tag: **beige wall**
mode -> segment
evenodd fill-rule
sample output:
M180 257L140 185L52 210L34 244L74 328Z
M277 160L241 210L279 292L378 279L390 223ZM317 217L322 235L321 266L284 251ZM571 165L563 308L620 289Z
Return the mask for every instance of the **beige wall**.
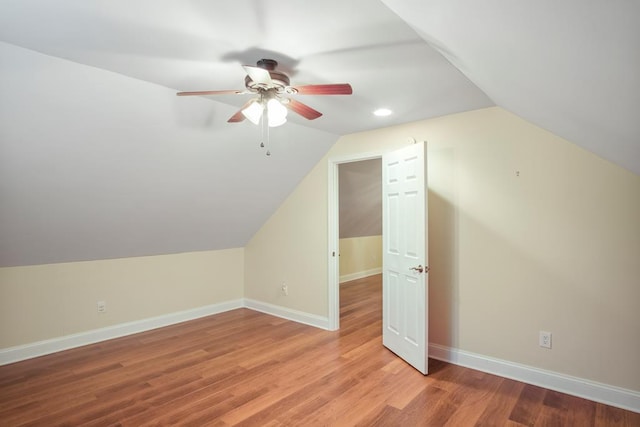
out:
M329 158L390 150L407 144L407 137L428 141L430 292L430 339L434 343L640 391L640 283L637 264L640 257L640 177L595 156L497 107L342 137L323 160L319 162L244 248L159 256L7 268L0 269L0 349L246 297L321 316L328 314L327 170ZM537 344L539 329L553 332L553 350L540 349ZM95 312L98 299L108 302L105 315ZM283 282L289 286L288 297L279 292Z
M326 315L328 297L326 283L328 257L327 250L327 199L326 160L322 160L303 180L294 191L252 238L245 248L245 297L316 315ZM288 295L284 297L280 291L282 283L286 283L288 287ZM306 188L312 189L315 193L305 193Z
M243 294L244 249L229 249L168 255L5 268L0 269L0 349L134 321L241 298ZM107 301L107 311L101 314L97 313L97 300Z
M408 137L428 141L430 290L430 341L439 344L634 390L640 390L640 282L637 263L640 258L640 177L585 151L496 107L342 137L246 246L245 296L320 315L327 316L327 162L330 157L389 150L405 145ZM553 332L553 350L542 349L538 346L539 329ZM290 297L278 296L277 287L281 279L288 282Z
M382 266L382 236L369 236L339 239L339 250L340 254L339 263L339 269L340 281L353 280L355 276L364 277L366 273L375 270L381 270Z

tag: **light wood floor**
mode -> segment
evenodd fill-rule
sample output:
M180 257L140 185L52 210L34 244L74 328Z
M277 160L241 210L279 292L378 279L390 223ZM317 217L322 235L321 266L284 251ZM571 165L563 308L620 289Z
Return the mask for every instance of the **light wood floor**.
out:
M0 426L129 426L162 425L222 426L231 425L262 426L444 426L640 426L640 415L567 395L434 360L430 361L430 375L424 377L381 346L381 293L380 275L347 283L341 290L341 331L328 332L245 309L241 309L185 323L0 367Z

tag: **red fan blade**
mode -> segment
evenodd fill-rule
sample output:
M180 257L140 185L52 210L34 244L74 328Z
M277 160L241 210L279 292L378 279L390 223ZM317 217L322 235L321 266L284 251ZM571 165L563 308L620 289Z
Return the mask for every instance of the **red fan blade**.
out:
M241 122L245 120L245 117L243 113L242 115L242 110L239 110L239 111L229 118L227 122L230 123L236 123Z
M273 84L269 71L265 69L258 67L254 66L244 65L243 67L249 76L252 81L259 84L263 84L271 87Z
M220 90L218 91L201 91L183 92L179 92L175 95L180 96L195 96L212 95L235 94L242 94L247 93L246 91L242 90Z
M287 108L304 117L309 120L313 120L321 116L323 114L306 105L298 101L291 99L290 98L288 103L284 104Z
M248 101L235 113L235 114L228 119L228 123L236 123L244 121L246 117L245 116L242 112L245 108L249 106L254 100L253 99Z
M346 83L344 84L327 84L296 86L292 87L300 94L305 95L349 95L353 93L351 85Z

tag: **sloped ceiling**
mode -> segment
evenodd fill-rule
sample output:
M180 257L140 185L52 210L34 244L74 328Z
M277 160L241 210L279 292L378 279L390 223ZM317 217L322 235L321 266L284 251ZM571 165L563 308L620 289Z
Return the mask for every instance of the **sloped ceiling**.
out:
M422 38L441 53L498 105L525 119L640 175L640 24L640 2L633 0L506 1L494 0L475 2L464 0L383 0L386 4L418 32Z
M207 1L5 0L0 5L0 265L5 266L135 256L244 246L287 195L342 134L496 105L500 106L640 175L640 107L638 2L553 2L372 1L368 0L308 2L290 0L215 2ZM226 120L248 99L242 96L176 98L177 90L241 89L244 76L241 64L253 64L262 57L276 59L295 84L351 82L353 96L297 97L325 115L311 122L292 115L285 126L272 129L268 137L250 123L226 124ZM381 119L370 114L377 107L390 107L395 115ZM265 141L272 154L268 158L258 144Z
M0 67L0 198L0 257L4 265L35 264L242 247L299 181L336 140L336 135L294 124L272 130L268 147L273 152L269 158L259 146L260 134L254 127L226 125L225 119L235 111L233 107L199 98L186 103L170 89L0 43L0 58L10 59L11 67Z

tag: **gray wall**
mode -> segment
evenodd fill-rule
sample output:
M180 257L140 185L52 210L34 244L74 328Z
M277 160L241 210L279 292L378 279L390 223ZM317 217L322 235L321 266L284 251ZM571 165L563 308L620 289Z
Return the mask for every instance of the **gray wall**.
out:
M382 192L381 159L376 159L356 162L339 164L339 210L340 238L347 238L380 235L382 234Z

